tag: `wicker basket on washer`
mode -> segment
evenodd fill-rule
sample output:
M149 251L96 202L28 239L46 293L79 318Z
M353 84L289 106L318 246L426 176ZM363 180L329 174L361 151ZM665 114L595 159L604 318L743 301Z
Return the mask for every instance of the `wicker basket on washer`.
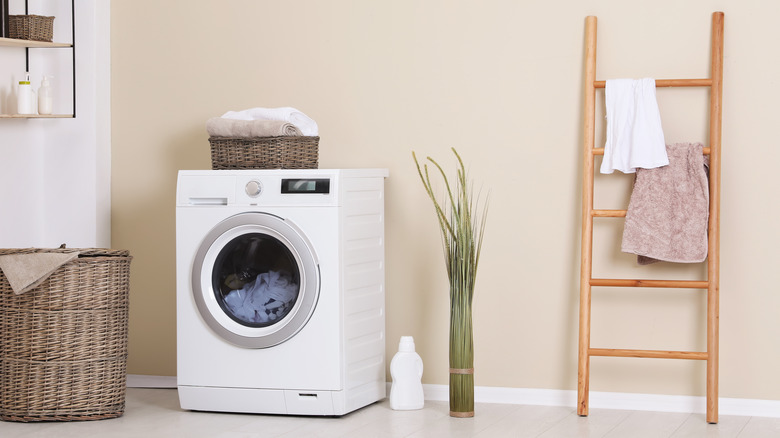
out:
M127 251L99 249L0 249L0 255L27 253L80 251L79 256L63 265L39 286L20 295L15 295L5 275L0 272L0 416L3 420L20 422L97 420L122 416L125 406L127 349L130 257Z
M318 148L319 136L279 136L277 137L260 137L248 138L226 137L210 137L212 168L216 170L227 169L314 169L318 167Z

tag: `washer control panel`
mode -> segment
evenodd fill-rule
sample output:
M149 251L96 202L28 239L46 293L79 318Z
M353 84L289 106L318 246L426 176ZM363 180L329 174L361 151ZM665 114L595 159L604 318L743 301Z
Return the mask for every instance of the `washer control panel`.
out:
M376 186L381 188L388 172L383 169L237 169L235 170L183 170L179 172L177 191L177 207L252 206L252 212L255 208L286 207L318 207L323 206L337 207L350 200L357 199L364 199Z
M234 182L234 197L228 201L226 205L234 205L271 206L275 205L296 206L315 206L338 205L338 184L336 176L325 171L317 171L316 173L291 170L285 170L275 171L267 170L262 172L237 171Z

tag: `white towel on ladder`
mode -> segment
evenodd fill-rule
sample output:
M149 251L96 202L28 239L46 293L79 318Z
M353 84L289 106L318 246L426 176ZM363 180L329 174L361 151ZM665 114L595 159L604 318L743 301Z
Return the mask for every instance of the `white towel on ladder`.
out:
M604 154L600 170L601 174L609 174L616 170L626 173L635 173L637 168L654 168L669 165L656 97L655 79L645 78L643 79L615 79L606 81L605 92L606 115L607 121Z

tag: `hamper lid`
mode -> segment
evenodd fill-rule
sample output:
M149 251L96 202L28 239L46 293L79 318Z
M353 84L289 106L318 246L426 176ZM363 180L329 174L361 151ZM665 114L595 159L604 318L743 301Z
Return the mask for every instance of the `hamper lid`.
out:
M75 259L89 257L129 257L129 250L116 250L96 248L89 248L83 249L67 248L63 246L59 248L0 249L0 268L7 279L14 293L18 295L33 289L41 284L62 266Z

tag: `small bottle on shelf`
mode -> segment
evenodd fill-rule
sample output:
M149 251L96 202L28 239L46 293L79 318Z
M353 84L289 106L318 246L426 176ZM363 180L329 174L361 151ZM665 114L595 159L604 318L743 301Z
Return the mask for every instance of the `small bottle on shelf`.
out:
M17 97L17 113L23 115L31 115L35 113L34 102L34 93L31 86L29 71L25 75L26 79L19 82Z
M49 76L44 75L40 87L38 90L38 113L41 115L48 115L52 114L53 108L53 94L50 85L49 80Z

